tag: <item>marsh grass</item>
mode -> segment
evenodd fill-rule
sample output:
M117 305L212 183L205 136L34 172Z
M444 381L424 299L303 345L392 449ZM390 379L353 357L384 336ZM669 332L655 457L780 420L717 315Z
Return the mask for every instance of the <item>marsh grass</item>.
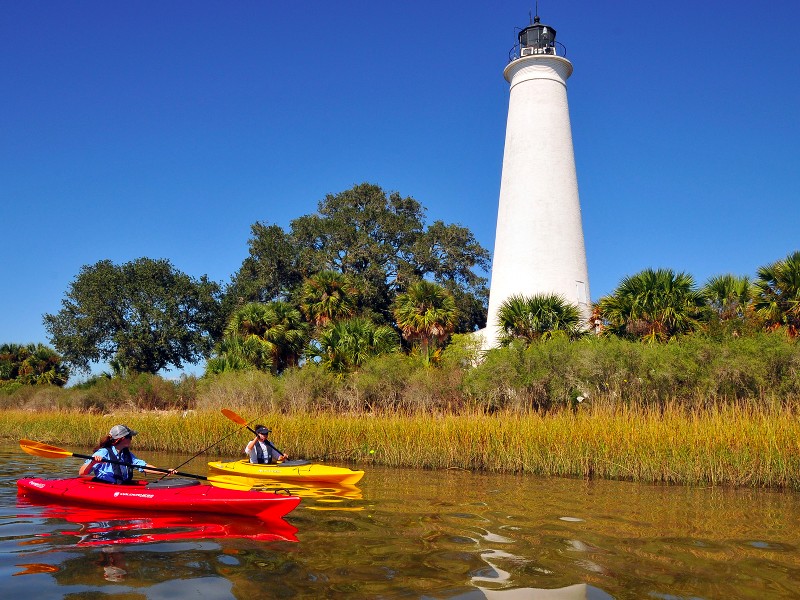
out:
M328 412L291 414L260 414L245 407L233 407L240 416L270 425L274 443L293 457L327 458L327 462L435 469L458 469L588 478L605 478L692 485L771 486L800 490L800 425L795 411L783 405L771 409L734 406L723 406L689 410L678 405L652 408L599 405L550 413L434 414L332 414ZM64 447L85 447L88 451L113 424L123 422L140 431L135 447L139 451L158 450L194 453L226 438L202 456L209 460L238 458L251 432L237 426L216 411L179 411L156 413L121 412L104 416L73 412L32 412L10 410L0 411L3 439L29 438Z

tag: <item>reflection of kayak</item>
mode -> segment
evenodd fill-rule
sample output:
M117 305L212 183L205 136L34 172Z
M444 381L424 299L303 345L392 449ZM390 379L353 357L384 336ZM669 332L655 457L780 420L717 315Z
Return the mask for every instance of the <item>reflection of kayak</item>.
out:
M364 475L364 471L355 471L348 468L330 466L306 461L287 461L276 464L252 464L247 459L229 462L208 462L209 474L220 475L239 475L249 477L270 479L280 481L303 482L322 482L349 485L355 485Z
M159 513L148 511L144 516L141 510L103 510L80 506L67 506L40 502L38 497L26 496L18 500L18 506L22 508L33 505L42 507L40 513L36 514L37 518L59 519L81 526L72 531L61 531L60 535L73 535L78 537L77 546L115 545L185 540L189 539L230 538L249 539L261 542L284 541L297 542L297 528L280 518L271 519L267 522L227 515L196 513Z
M152 511L223 514L254 517L266 521L282 517L295 508L300 501L300 497L249 490L237 490L199 484L197 480L166 480L152 483L140 482L130 485L118 485L95 482L85 478L51 479L24 478L17 481L18 494L39 499L48 499L52 502L90 506L98 506L104 509L144 509Z
M298 482L274 480L237 475L226 475L213 475L213 485L220 487L232 486L241 488L243 484L263 492L283 493L319 501L361 500L363 496L360 488L354 485L311 481Z

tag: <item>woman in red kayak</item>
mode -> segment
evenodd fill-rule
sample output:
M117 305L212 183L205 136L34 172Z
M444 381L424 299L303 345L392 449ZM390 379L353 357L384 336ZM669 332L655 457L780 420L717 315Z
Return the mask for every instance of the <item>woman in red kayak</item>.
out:
M78 472L80 476L86 476L93 475L95 480L108 483L121 484L132 483L134 467L142 472L147 472L148 467L155 468L136 456L129 449L133 436L139 433L124 425L115 425L93 451L93 456L82 465Z

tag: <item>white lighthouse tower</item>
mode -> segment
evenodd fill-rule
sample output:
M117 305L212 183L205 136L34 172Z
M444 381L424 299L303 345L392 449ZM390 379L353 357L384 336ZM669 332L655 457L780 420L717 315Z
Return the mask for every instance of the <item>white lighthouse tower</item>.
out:
M518 44L512 50L503 76L511 84L491 281L487 327L482 331L485 349L496 347L499 334L497 316L501 304L512 295L559 294L568 302L576 304L587 320L590 312L589 282L567 97L567 80L573 72L572 63L564 57L565 48L555 41L556 31L551 27L541 24L537 13L533 23L518 33Z

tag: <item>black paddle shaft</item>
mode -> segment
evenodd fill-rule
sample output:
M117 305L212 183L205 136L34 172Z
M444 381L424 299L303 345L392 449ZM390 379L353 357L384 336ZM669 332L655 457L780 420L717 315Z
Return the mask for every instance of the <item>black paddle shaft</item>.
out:
M176 471L174 474L186 477L203 480L207 480L207 477L200 475ZM110 459L104 459L100 462L106 462L108 463L122 465L130 467L135 467L135 465L121 461ZM142 467L149 470L167 474L171 473L171 470L154 467ZM72 453L72 456L79 458L92 459L94 456Z

